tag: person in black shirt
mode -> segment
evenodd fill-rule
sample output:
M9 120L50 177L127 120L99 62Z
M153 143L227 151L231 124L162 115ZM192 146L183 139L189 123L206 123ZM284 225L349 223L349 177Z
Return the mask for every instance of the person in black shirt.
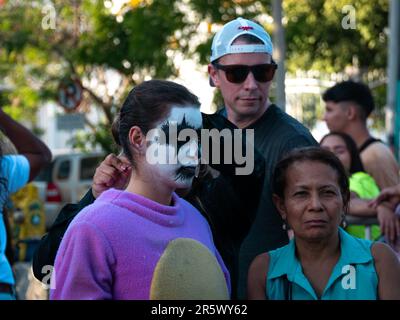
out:
M272 201L271 182L271 174L276 164L286 153L295 148L309 146L318 145L310 133L303 125L270 102L269 93L275 71L278 67L272 59L273 48L271 38L262 26L250 20L239 18L228 23L215 35L212 45L212 52L208 69L210 77L210 84L218 88L222 94L225 106L218 112L239 128L246 130L253 129L256 149L264 156L266 162L264 183L259 207L253 224L241 247L240 253L239 298L245 298L246 292L247 273L250 264L257 255L280 247L288 243L288 237L286 231L282 229L283 222Z

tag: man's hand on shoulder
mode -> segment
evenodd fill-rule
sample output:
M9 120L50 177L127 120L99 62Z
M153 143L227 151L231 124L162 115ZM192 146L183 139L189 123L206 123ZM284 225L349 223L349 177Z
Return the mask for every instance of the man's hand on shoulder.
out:
M128 183L130 178L132 167L129 161L125 156L121 155L117 156L114 154L109 154L100 164L96 169L95 174L93 178L92 191L94 197L97 198L103 192L111 188L120 189L124 189Z

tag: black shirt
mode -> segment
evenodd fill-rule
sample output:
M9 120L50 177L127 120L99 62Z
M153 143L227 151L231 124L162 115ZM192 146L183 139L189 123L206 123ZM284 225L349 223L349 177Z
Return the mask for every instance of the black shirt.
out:
M259 205L254 222L247 236L243 242L240 252L239 298L245 298L246 294L248 268L255 257L260 254L283 246L288 243L288 237L286 232L282 227L283 221L275 207L272 200L272 195L271 180L274 169L278 161L289 151L296 148L307 146L318 145L307 128L298 121L280 109L276 105L272 104L258 120L245 129L254 129L255 141L255 147L263 156L265 160L265 177Z

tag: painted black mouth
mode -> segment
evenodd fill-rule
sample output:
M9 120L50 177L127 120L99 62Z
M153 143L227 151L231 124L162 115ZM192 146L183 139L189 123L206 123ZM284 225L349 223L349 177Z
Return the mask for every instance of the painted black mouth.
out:
M194 166L184 166L180 168L179 168L177 172L177 176L176 180L185 180L193 178L195 175L196 167Z

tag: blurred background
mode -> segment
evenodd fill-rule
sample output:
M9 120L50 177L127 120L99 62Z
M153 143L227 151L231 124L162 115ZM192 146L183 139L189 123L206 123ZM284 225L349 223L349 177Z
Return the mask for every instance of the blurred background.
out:
M365 81L373 91L377 106L370 124L377 134L387 141L389 134L394 134L395 119L393 114L396 109L394 97L398 97L398 79L399 1L381 0L266 0L260 1L240 0L47 0L40 1L0 0L0 105L11 115L27 124L48 143L52 150L64 151L68 149L113 151L108 128L126 93L136 84L151 78L164 78L174 80L187 86L200 97L204 112L214 112L221 103L220 98L208 84L207 66L212 36L226 22L239 16L255 19L271 33L275 44L275 52L281 73L277 74L272 93L272 100L302 122L317 136L325 129L320 120L323 110L320 93L336 82L350 77Z
M207 67L212 37L224 23L239 16L255 20L264 26L272 36L275 48L274 57L279 66L272 88L271 100L307 126L318 141L328 130L321 118L325 109L320 95L336 82L349 79L365 81L372 90L377 107L368 123L373 134L388 143L399 160L400 102L400 55L399 51L400 29L400 1L396 0L183 0L63 0L49 1L0 0L0 107L30 128L49 146L55 156L52 165L36 179L37 192L44 203L43 210L48 219L40 228L46 228L52 223L62 204L77 201L90 184L95 167L104 154L116 151L109 129L113 119L128 91L136 84L148 79L157 78L173 80L186 86L201 99L203 112L214 113L222 104L220 95L208 84ZM25 259L29 262L29 254L25 252Z

